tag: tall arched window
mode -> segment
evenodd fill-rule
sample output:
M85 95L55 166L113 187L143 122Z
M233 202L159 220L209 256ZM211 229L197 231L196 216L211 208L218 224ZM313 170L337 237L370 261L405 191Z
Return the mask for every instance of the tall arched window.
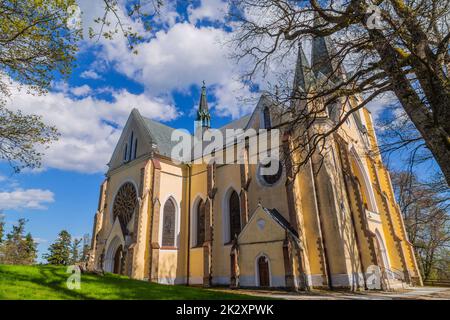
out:
M201 199L200 201L197 208L197 221L196 232L197 230L196 239L196 246L202 246L205 240L205 204Z
M166 200L163 210L163 214L162 237L162 247L175 247L176 220L176 210L175 205L172 199Z
M129 140L129 151L128 160L132 160L133 151L134 133L132 130Z
M271 124L270 111L268 107L266 107L263 112L264 122L264 127L265 129L269 129L271 128Z
M137 149L138 141L136 137L134 141L133 152L133 159L136 159L137 157Z
M125 144L124 149L124 155L123 160L125 163L128 159L128 144Z
M239 197L236 191L233 191L230 196L229 203L230 225L230 240L234 239L237 234L238 236L241 230L240 208L240 202Z

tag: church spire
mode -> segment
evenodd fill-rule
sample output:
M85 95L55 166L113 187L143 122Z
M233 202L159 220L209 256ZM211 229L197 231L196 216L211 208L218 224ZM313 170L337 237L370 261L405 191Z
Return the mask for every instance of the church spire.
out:
M316 78L320 78L322 76L329 77L331 81L336 82L342 81L345 73L344 69L341 63L337 61L339 57L336 57L336 51L333 45L328 37L320 36L315 36L312 41L312 54L311 63L312 69ZM316 14L314 25L316 26L322 23L324 21Z
M302 44L299 40L298 48L298 52L296 65L295 72L293 88L295 94L296 90L307 92L311 84L314 80L314 76L311 71L311 68L309 64L305 54L302 47Z
M199 127L206 128L210 128L210 115L207 100L205 81L203 81L203 85L201 89L201 94L197 115L196 121L197 121Z

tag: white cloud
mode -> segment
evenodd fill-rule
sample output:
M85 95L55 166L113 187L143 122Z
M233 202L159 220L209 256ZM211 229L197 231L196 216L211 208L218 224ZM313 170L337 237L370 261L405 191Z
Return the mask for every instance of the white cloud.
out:
M142 24L138 21L133 21L120 11L119 13L125 23L142 32L148 38L143 43L136 45L138 55L133 54L129 49L126 40L119 35L111 40L101 38L91 43L101 49L96 60L91 66L92 71L103 73L97 66L107 66L135 81L143 85L147 93L152 96L169 95L174 91L188 92L194 84L200 87L202 80L206 81L208 87L215 87L210 92L220 94L217 98L216 110L220 115L238 117L251 110L254 106L242 106L239 100L242 93L248 98L249 90L244 88L236 78L238 74L236 68L241 68L228 58L232 50L226 43L231 35L219 27L195 26L196 22L203 20L218 22L224 22L228 9L228 2L221 0L202 0L197 8L191 5L187 9L189 21L183 21L183 17L178 14L175 5L171 2L164 6L161 14L156 20L156 31L150 33L143 30ZM79 0L80 5L86 14L83 18L84 24L91 24L91 19L94 15L91 11L98 13L102 10L97 6L91 10L91 1Z
M188 92L194 84L200 86L204 79L217 100L212 106L217 114L236 118L252 111L256 102L245 104L238 99L253 97L253 94L236 79L237 72L233 62L228 59L230 48L223 43L230 35L220 28L195 26L195 22L204 19L211 21L224 21L227 5L224 1L216 0L201 1L199 8L189 7L189 23L182 20L173 8L166 7L171 17L159 21L166 26L157 32L150 33L151 37L135 47L140 54L136 55L131 53L124 38L119 35L112 40L99 39L98 41L86 40L84 44L85 49L100 48L97 58L91 65L90 69L81 73L80 77L88 79L98 79L110 67L144 86L145 92L141 94L132 94L125 90L119 90L106 87L93 89L86 85L78 87L70 87L65 83L55 83L54 87L59 92L51 92L44 96L30 96L15 91L7 108L22 110L27 113L39 113L47 123L56 126L61 134L60 140L54 143L45 151L44 166L82 172L103 172L119 137L121 130L133 107L138 108L143 115L158 120L172 120L180 114L167 97L174 91ZM92 24L93 19L103 13L103 8L95 2L94 8L92 1L77 0L84 12L83 21L85 29ZM99 92L109 92L114 99L113 103L94 97ZM138 22L130 22L136 30L142 30L142 25Z
M81 85L83 86L74 87L70 89L71 93L75 95L76 96L81 97L89 95L91 92L92 94L92 89L87 85Z
M98 73L93 70L87 70L83 72L80 75L81 78L88 79L98 80L102 78Z
M102 41L103 49L101 57L114 65L115 70L144 85L147 91L154 95L166 94L175 90L182 92L187 92L194 85L200 86L204 79L208 87L214 87L213 93L217 97L216 110L220 115L238 117L251 111L254 105L242 105L240 97L248 98L252 96L249 91L237 78L236 66L229 59L230 48L224 44L229 35L223 30L210 27L198 27L185 22L176 24L168 30L158 31L153 39L136 47L140 54L136 55L129 52L124 41L119 39L111 41Z
M368 103L367 106L368 110L372 113L374 119L376 120L387 107L394 104L398 101L394 95L394 94L390 93L386 93L386 94L380 96Z
M191 4L188 8L189 21L194 24L204 19L214 22L216 21L223 22L228 12L229 6L227 2L222 0L201 0L200 5L201 6L195 7Z
M199 28L187 23L178 23L167 31L162 30L155 34L155 38L148 42L140 44L136 48L140 54L136 55L129 52L123 39L103 42L103 58L113 63L116 70L145 85L146 89L156 94L165 93L172 90L187 90L192 84L200 84L202 80L206 80L208 84L223 82L230 75L231 67L226 58L227 51L218 42L224 38L224 32L218 29L210 28Z
M131 110L135 107L139 109L143 116L160 120L170 120L176 118L178 114L174 106L162 99L152 97L144 93L140 94L132 94L125 90L116 91L111 90L113 101L111 102L91 97L85 97L78 99L74 99L65 92L51 92L44 96L35 96L14 92L6 107L15 110L19 109L28 114L39 114L47 124L56 126L61 135L59 140L52 143L48 149L44 150L43 165L47 167L91 173L96 172L104 172L113 150ZM118 127L110 125L116 123Z
M15 189L14 191L8 192L0 192L0 208L3 209L19 210L22 209L46 209L45 205L54 202L54 195L51 191L47 190L37 189Z
M230 116L233 118L238 118L241 116L252 112L255 107L256 103L257 94L251 93L248 87L243 85L240 81L231 79L223 84L217 86L214 91L214 94L217 100L217 102L214 106L217 114L223 116Z
M34 242L38 244L43 244L48 242L48 240L46 239L41 238L37 237L38 238L34 238Z

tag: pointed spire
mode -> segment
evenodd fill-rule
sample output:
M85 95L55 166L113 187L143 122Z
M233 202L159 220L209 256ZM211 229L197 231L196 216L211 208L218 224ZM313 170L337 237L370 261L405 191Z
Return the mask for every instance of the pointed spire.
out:
M201 96L199 104L199 111L204 110L208 111L209 112L206 93L206 87L205 82L203 79L203 84L201 88Z
M201 123L201 127L208 128L210 127L210 116L209 109L207 101L206 88L205 81L203 81L203 84L201 90L201 95L198 109L197 113L197 117L196 121L199 122L199 126Z
M330 41L330 38L321 36L315 36L312 41L312 53L311 64L314 75L318 78L322 76L329 77L333 82L337 82L342 81L345 73L343 66L338 64L336 56L336 51L333 45ZM315 27L323 23L323 20L316 13L315 16L314 25Z
M302 47L302 43L299 41L298 48L298 52L295 72L294 83L294 91L299 89L305 92L308 90L313 80L314 76L311 72L311 69L305 54Z
M312 47L312 68L315 75L317 76L321 73L326 76L330 76L333 72L333 68L331 60L331 56L329 52L329 46L326 41L324 37L314 37Z

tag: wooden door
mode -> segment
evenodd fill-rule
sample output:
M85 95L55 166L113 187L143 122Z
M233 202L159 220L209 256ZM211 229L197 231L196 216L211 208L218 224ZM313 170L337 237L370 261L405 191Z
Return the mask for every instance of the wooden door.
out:
M259 283L260 287L269 287L270 285L270 280L268 259L264 256L261 256L258 260L259 281Z
M118 249L116 251L114 258L114 264L113 273L117 274L121 274L121 270L122 252L122 246L120 245Z

